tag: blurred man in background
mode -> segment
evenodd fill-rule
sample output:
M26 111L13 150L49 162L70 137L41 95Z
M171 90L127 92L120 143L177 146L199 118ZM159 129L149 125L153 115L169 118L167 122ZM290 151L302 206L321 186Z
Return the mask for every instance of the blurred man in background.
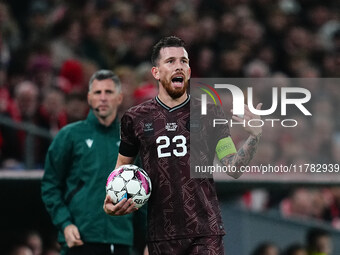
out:
M129 255L133 244L133 215L127 215L123 217L109 217L102 209L102 200L105 196L105 186L106 180L116 163L120 141L119 122L117 118L117 110L122 101L121 86L119 78L112 72L107 70L100 70L91 76L87 99L91 109L86 120L76 122L68 125L59 132L50 146L46 157L45 172L42 182L42 197L47 210L50 214L53 222L59 230L59 240L62 244L62 254L73 255L79 254L86 255ZM143 219L139 223L144 224Z

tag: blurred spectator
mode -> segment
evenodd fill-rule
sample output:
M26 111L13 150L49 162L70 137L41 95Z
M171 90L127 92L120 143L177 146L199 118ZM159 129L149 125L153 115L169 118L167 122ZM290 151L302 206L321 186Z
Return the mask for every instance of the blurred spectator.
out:
M33 123L37 123L37 113L39 105L39 90L37 86L33 83L29 81L25 81L18 84L15 89L15 96L13 104L9 105L11 106L5 114L14 120L12 121L19 122L23 121ZM3 139L3 167L8 167L12 168L21 167L22 162L24 161L25 147L25 143L26 133L22 130L16 130L9 128L4 127L2 130Z
M97 64L93 61L89 60L83 60L82 63L82 69L83 77L83 81L89 81L93 73L94 73L99 69ZM88 84L83 85L86 87L87 85ZM87 89L84 91L87 92ZM67 94L67 91L63 91L66 92Z
M123 36L123 32L121 28L114 26L110 26L107 30L104 36L105 36L104 41L103 39L104 44L103 46L105 51L105 55L104 56L108 65L111 69L113 69L120 65L128 49L128 48L125 44L125 42Z
M288 247L284 252L283 255L308 255L305 246L304 246L300 244L293 244L289 246Z
M51 47L53 63L54 68L59 69L66 60L71 59L79 59L82 55L80 46L82 38L81 25L80 20L74 17L74 15L70 13L65 14L65 18L60 20L59 22L54 25L53 34L57 37L50 43Z
M42 255L43 249L43 241L41 236L37 231L31 230L26 233L24 238L25 243L32 249L33 255Z
M5 40L4 39L2 34L0 32L0 53L1 51L0 58L0 64L2 69L6 68L9 64L11 59L11 53L9 48Z
M158 93L158 89L152 84L145 84L135 89L133 93L134 103L136 105L141 103L149 99L156 97Z
M98 67L106 69L107 65L106 59L104 56L104 50L102 46L104 37L104 31L105 33L104 26L103 17L99 15L95 14L86 18L85 23L86 30L85 31L81 46L85 58L89 59L95 62Z
M279 249L276 244L268 242L263 243L259 244L251 254L252 255L279 255Z
M244 193L242 197L242 203L244 204L245 208L250 209L250 210L260 212L265 210L266 209L267 209L269 197L268 191L266 189L256 188L258 189L253 189Z
M320 76L320 70L318 68L311 66L303 66L305 67L301 67L297 72L297 76L300 78L319 78Z
M333 52L327 53L324 55L322 64L323 72L326 77L340 77L340 69L339 65L340 61L340 52L338 51L334 52L333 54Z
M33 83L29 81L25 81L21 83L19 83L16 87L15 93L15 97L14 99L15 103L14 108L12 113L12 117L17 120L29 121L33 120L36 114L39 104L39 100L40 92L37 86Z
M259 60L253 60L253 61L249 63L244 67L244 71L245 77L250 78L261 78L268 77L270 76L270 72L269 68L263 61Z
M282 201L280 205L280 209L282 216L287 217L291 217L303 219L308 219L312 217L313 200L311 192L307 189L303 188L299 188L295 190L294 190L290 196Z
M282 216L287 217L291 217L297 219L303 219L305 220L310 219L321 220L323 219L325 210L329 207L330 203L330 197L328 189L323 190L317 189L298 188L293 190L291 195L288 197L283 199L280 204L280 208Z
M9 111L11 107L12 101L13 101L10 95L10 93L5 83L5 77L6 71L0 65L0 113L4 113Z
M215 53L212 49L208 47L204 47L203 49L202 47L198 53L197 59L199 59L199 61L195 61L192 65L193 65L192 70L192 76L195 77L203 78L212 77L216 74L214 68L214 62L216 61L216 57Z
M121 105L120 104L119 115L123 113L128 109L135 103L134 100L133 94L134 90L138 87L138 83L137 79L136 74L132 68L128 66L121 66L115 70L115 74L116 73L118 77L120 77L122 85L122 91L124 100L123 101Z
M223 53L222 53L220 57L220 73L222 77L243 77L243 71L242 73L243 63L243 56L240 52L236 51L227 51Z
M49 34L49 30L48 27L49 23L48 17L49 9L48 2L40 0L32 0L29 9L28 17L29 41L29 42L34 43L43 41L48 39Z
M199 19L198 27L200 28L198 31L199 42L201 45L211 49L216 48L217 40L217 36L218 30L217 21L213 16L209 15L206 16ZM200 61L204 61L202 58Z
M323 218L327 221L331 223L334 228L340 229L340 188L338 187L332 187L331 189L330 187L331 197L331 202L329 207L324 210Z
M140 35L136 32L132 30L133 36L134 36L136 41L131 45L131 47L126 53L120 64L123 64L128 65L134 67L138 66L139 64L149 60L150 53L153 43L154 45L154 40L153 36L148 34L144 34ZM135 42L138 41L138 43Z
M62 63L62 65L60 71L60 77L64 78L70 83L70 87L68 92L75 90L80 91L86 91L86 85L84 81L83 67L82 66L81 62L73 59L69 59Z
M332 246L332 240L330 234L325 230L318 228L312 228L307 232L306 239L308 255L331 255L333 247Z
M70 93L66 95L66 115L67 123L71 123L77 121L85 119L87 115L89 109L88 106L86 94L85 92L79 92L75 91Z
M60 90L56 88L50 88L44 91L42 103L39 109L39 125L45 128L50 131L52 135L56 135L61 128L67 124L67 116L65 110L65 97L64 93Z
M334 12L330 14L332 15L332 16L330 20L323 24L318 31L318 37L320 41L321 46L327 51L338 50L337 44L336 41L339 35L340 26L340 22L338 18L336 18L336 14Z
M150 71L152 67L150 63L148 62L142 62L136 69L136 77L137 81L140 86L148 84L153 86L156 87L158 86Z
M9 255L34 255L33 252L30 248L30 247L24 244L17 244L17 246L16 244L10 252Z
M136 105L147 100L155 97L158 93L158 88L156 83L155 85L155 81L150 71L151 69L151 65L145 62L145 63L140 64L136 69L136 74L137 74L136 78L139 84L133 92L134 103L132 104Z
M33 82L38 86L41 91L48 88L52 86L53 81L54 77L53 71L52 60L47 54L34 54L29 58L27 66L27 71L32 82Z
M242 20L239 28L240 38L246 41L251 47L255 47L261 45L262 41L263 41L264 31L263 27L256 21L252 19L246 19Z
M16 21L13 17L9 7L7 3L3 1L1 2L0 3L0 20L1 42L0 44L2 45L1 50L1 63L4 64L8 64L9 50L13 50L18 48L20 46L21 40L20 35L20 31Z
M278 62L277 55L278 55L277 51L275 51L272 45L265 44L260 47L258 52L257 54L257 58L260 60L270 68L270 71L276 71L278 67ZM266 77L268 77L267 75Z
M284 43L284 48L287 54L293 57L301 56L302 57L308 57L310 52L313 48L313 43L314 41L310 32L306 28L299 26L294 26L288 30Z

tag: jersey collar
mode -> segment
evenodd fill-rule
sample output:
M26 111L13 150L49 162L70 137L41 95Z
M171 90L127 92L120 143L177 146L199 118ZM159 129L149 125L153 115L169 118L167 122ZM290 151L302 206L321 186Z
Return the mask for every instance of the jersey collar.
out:
M164 108L170 112L172 112L185 106L190 100L190 96L188 93L188 96L184 102L176 106L171 108L169 107L160 100L158 96L156 96L155 100L156 100L158 104L159 104Z

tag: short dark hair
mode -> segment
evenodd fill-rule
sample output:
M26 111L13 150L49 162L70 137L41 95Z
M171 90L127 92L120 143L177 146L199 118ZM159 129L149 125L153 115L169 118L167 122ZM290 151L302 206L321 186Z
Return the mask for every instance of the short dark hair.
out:
M156 66L157 64L158 58L159 60L160 51L162 48L171 47L181 47L185 48L185 42L181 39L175 36L168 36L170 37L165 37L160 40L159 42L154 45L152 52L151 58L151 62L153 66Z
M107 79L111 79L115 84L116 87L119 93L121 90L121 83L119 78L115 73L110 70L106 70L102 69L94 73L91 77L89 83L89 92L92 88L92 84L94 80L99 80L99 81Z

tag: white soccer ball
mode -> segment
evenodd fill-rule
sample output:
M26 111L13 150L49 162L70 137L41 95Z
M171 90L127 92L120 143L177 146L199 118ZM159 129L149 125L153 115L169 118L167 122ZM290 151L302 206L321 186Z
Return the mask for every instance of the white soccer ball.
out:
M112 198L114 205L125 198L127 199L131 198L136 203L136 207L139 208L143 206L148 200L151 194L151 181L149 177L145 171L141 168L137 166L129 164L131 165L123 165L116 169L112 171L108 177L106 185L106 193Z

